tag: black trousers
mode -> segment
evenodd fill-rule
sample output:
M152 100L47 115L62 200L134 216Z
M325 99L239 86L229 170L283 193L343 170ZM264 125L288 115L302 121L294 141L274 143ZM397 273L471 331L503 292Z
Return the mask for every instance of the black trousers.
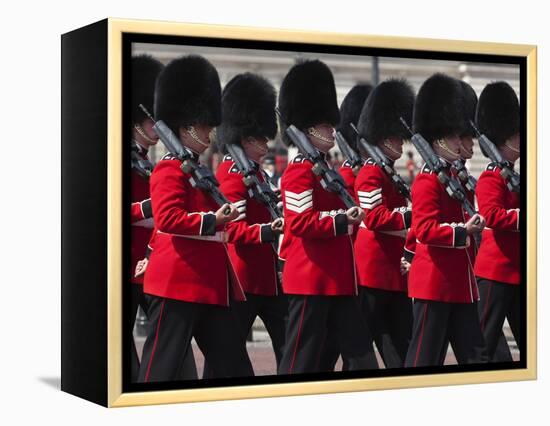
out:
M343 357L347 360L349 370L377 369L378 365L373 349L371 335L362 317L357 300L354 296L323 296L287 295L289 308L285 348L278 373L283 374L308 373L320 371L321 356L325 346L326 336L337 336L338 344Z
M280 294L277 296L264 296L246 293L246 301L242 302L232 302L231 307L231 311L239 323L243 341L246 345L246 339L249 334L256 317L260 317L263 322L270 337L275 356L277 369L278 369L281 361L284 347L287 316L288 316L288 307L286 295ZM208 365L207 359L204 366L203 378L210 378L214 377L213 373Z
M413 320L412 303L406 292L389 291L364 287L359 288L360 307L382 360L387 368L400 368L404 366L405 360L411 337Z
M142 309L146 314L148 310L145 294L143 292L143 285L137 284L129 283L130 299L131 300L129 322L126 329L132 334L137 313L139 305ZM192 351L189 351L186 355L178 373L178 379L196 379L198 378L195 360ZM137 382L139 374L140 364L139 358L133 335L130 340L131 364L131 378L132 382Z
M481 278L478 278L478 284L480 295L480 300L478 307L481 329L487 343L488 354L492 361L502 361L501 335L503 334L502 329L505 319L507 319L516 343L520 346L521 337L520 332L521 303L520 286L507 284Z
M478 363L485 363L489 361L485 341L480 327L476 303L449 303L416 299L413 303L413 324L411 341L409 346L404 367L433 366L442 365L444 358L442 354L449 340L459 364Z
M252 367L245 347L242 343L241 334L237 323L229 308L220 306L186 302L146 295L149 308L148 312L149 322L148 333L143 352L139 375L139 382L168 381L179 379L178 375L182 368L187 353L192 351L190 340L194 337L200 349L209 363L216 377L240 377L253 375Z

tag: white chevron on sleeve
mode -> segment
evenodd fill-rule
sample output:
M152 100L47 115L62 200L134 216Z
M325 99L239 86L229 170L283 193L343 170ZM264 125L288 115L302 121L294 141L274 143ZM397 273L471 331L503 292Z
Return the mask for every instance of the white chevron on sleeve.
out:
M312 196L313 190L307 190L300 193L295 193L291 191L285 191L286 208L297 213L301 213L306 210L312 207L312 202L313 198Z
M295 201L300 201L305 198L307 197L311 198L312 196L313 191L311 188L310 190L306 190L300 193L295 193L291 191L286 190L285 192L285 196L287 199L289 198Z
M306 210L312 207L312 200L306 202L298 205L295 205L288 201L288 199L287 198L286 204L286 208L297 213L301 213Z
M379 188L372 191L358 191L357 193L359 201L361 207L367 209L372 209L378 205L382 203L382 190L383 189Z

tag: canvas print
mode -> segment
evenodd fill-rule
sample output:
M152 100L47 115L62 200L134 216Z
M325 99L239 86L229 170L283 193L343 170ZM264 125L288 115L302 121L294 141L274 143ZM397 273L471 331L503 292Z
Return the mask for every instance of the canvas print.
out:
M525 231L520 173L524 152L521 65L498 58L414 56L409 52L339 52L318 50L220 46L209 43L145 41L131 41L123 62L124 91L125 207L126 238L123 295L123 366L125 390L139 390L282 382L517 368L525 365L526 312L524 243Z

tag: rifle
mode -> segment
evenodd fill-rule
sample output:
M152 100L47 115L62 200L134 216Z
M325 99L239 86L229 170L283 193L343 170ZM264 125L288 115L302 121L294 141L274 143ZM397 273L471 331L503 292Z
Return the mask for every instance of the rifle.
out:
M286 127L285 133L292 141L306 158L313 163L312 171L316 175L321 177L321 186L327 191L336 193L344 203L347 209L357 206L354 199L347 191L342 177L337 172L330 168L321 155L319 151L312 146L306 135L292 124ZM276 107L277 114L283 123L280 112Z
M453 165L457 171L459 179L463 183L465 188L472 192L475 192L477 181L474 177L470 175L467 169L466 169L464 161L459 159L454 161Z
M135 142L132 142L131 153L131 166L139 175L148 180L151 174L153 167L151 162L141 157L138 152L138 148Z
M142 110L154 124L153 128L160 139L170 153L182 162L181 169L184 173L191 174L190 182L192 186L208 193L219 206L230 203L224 195L218 189L219 183L211 171L211 170L197 162L193 157L191 151L182 145L179 139L166 124L161 120L156 121L143 105L139 103L139 106ZM223 213L227 216L230 212L230 209L226 208Z
M355 125L351 122L351 126L359 138L359 142L361 146L378 166L382 168L391 179L397 189L407 200L411 201L411 196L410 189L401 176L395 172L395 170L388 163L385 156L382 152L379 147L369 144L364 138L360 137L359 132Z
M281 215L278 206L279 198L276 193L272 190L268 182L261 182L258 177L248 158L246 156L241 146L233 144L227 144L226 147L229 153L234 161L236 166L243 175L243 182L248 189L250 195L266 206L273 220L281 218Z
M496 163L501 170L500 174L505 179L508 189L513 192L520 193L520 176L503 158L501 154L493 142L491 141L483 134L479 130L472 120L469 121L474 131L478 140L481 149L484 154L489 157L491 161Z
M358 154L350 147L347 141L340 131L335 132L335 139L338 146L340 150L349 163L355 175L357 175L358 171L359 171L363 164L362 160ZM353 123L349 123L352 125L353 127Z
M400 120L403 125L411 135L411 141L420 155L426 163L426 164L437 176L439 180L443 185L446 191L450 197L462 203L463 207L470 216L471 217L477 213L472 205L467 198L465 191L461 184L454 178L448 175L445 169L445 162L437 156L428 142L419 134L413 132L404 119L400 116Z

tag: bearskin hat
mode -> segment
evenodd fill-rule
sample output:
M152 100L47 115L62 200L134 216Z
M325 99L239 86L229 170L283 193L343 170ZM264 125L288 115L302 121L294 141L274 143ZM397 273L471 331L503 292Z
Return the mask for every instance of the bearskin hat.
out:
M488 84L483 90L479 98L476 114L476 119L477 125L481 133L486 135L494 144L501 145L505 143L507 139L519 132L520 126L520 117L519 102L516 94L512 87L507 83L501 81Z
M407 123L411 122L415 100L414 91L408 82L403 79L389 79L379 84L370 94L361 112L358 128L360 134L368 143L375 144L390 137L397 137L401 139L407 139L411 137L400 121L401 116Z
M413 127L415 132L420 134L430 143L441 138L452 135L460 135L465 127L464 123L463 108L463 91L459 81L444 74L438 73L433 75L424 82L419 91L416 98L413 114Z
M146 118L145 113L139 108L139 104L143 104L149 111L153 112L154 100L155 84L158 76L163 68L162 63L149 55L141 55L132 57L131 66L131 94L132 116L132 123L137 124L142 123Z
M179 127L184 127L199 124L215 127L221 123L221 86L217 71L211 63L201 56L189 55L171 61L160 74L157 82L155 94L155 119L164 121L177 135Z
M477 95L474 89L467 83L463 81L460 81L463 91L463 102L465 126L460 136L466 137L467 136L471 137L475 137L475 133L470 123L470 120L475 120L475 116L478 99Z
M340 122L337 128L337 131L341 132L351 148L357 151L357 135L350 125L351 124L357 125L361 111L366 100L373 88L370 84L357 84L348 93L344 99L340 107Z
M226 84L222 94L222 122L216 130L219 145L239 143L243 137L266 137L272 140L277 133L277 123L275 114L276 96L274 86L263 77L250 73L244 73L236 76Z
M280 88L278 101L282 122L280 127L283 134L283 141L287 144L291 143L284 132L285 126L292 124L302 130L321 123L327 123L335 126L341 121L337 101L336 90L333 76L331 71L326 64L318 60L307 60L299 62L290 69L283 81Z

